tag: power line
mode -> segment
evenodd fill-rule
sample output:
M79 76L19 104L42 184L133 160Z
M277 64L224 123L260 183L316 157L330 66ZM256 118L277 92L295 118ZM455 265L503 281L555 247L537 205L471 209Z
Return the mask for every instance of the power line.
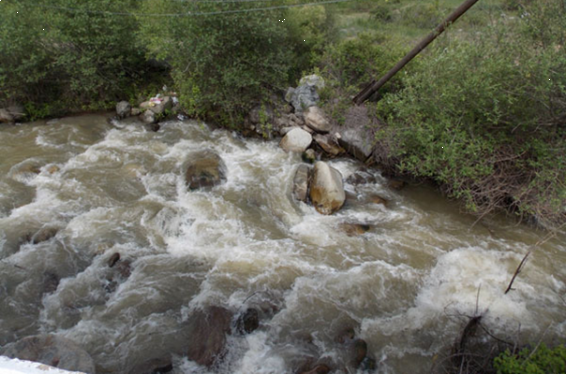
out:
M121 12L115 12L99 10L88 10L76 8L36 4L27 4L27 6L46 9L60 10L77 13L81 13L103 15L122 16L145 17L183 17L202 16L228 14L251 12L265 11L315 5L341 3L355 1L357 0L326 0L316 2L284 5L258 8L240 9L220 11L202 12L189 11L182 13L143 13ZM232 2L237 3L248 2L252 2L252 0L223 0L216 1L210 0L204 0L200 2L212 2L217 3ZM264 0L253 0L254 1L266 1Z

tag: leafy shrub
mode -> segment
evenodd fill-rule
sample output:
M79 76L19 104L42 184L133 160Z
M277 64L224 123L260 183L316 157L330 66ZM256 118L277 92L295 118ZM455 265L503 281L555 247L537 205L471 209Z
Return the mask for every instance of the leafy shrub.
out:
M192 12L193 16L175 17L165 22L159 19L145 19L141 26L140 36L149 51L149 56L167 60L172 66L172 76L182 104L190 115L211 118L222 124L237 126L250 108L267 99L272 92L282 91L288 86L289 81L310 65L311 50L320 48L325 39L320 35L328 19L323 7L302 8L298 11L275 10L267 12L245 11L258 7L257 3L233 2L202 2L196 3L149 0L141 8L146 12L185 13Z
M566 347L562 346L558 346L553 349L549 349L545 344L541 344L535 351L525 348L516 355L511 354L508 350L494 359L494 366L498 374L557 374L566 372Z
M484 29L472 39L445 39L436 44L420 64L415 65L413 74L403 75L403 91L387 96L379 105L380 112L389 124L388 135L396 146L396 156L401 159L400 170L437 180L450 195L465 199L469 208L478 212L511 205L521 214L535 215L541 220L553 221L562 218L566 193L566 160L560 155L564 153L566 98L566 56L562 49L566 34L566 12L557 0L538 1L529 8L529 17L512 23L501 23L497 26ZM543 24L552 31L552 35L538 28Z
M115 12L135 11L137 2L130 0L87 0L83 1L65 0L52 1L45 7L34 1L23 0L16 2L0 2L0 53L3 57L0 61L0 102L31 102L35 108L44 107L56 112L64 106L79 108L105 107L106 102L117 100L126 88L141 77L144 66L144 57L132 37L137 27L137 21L131 17L122 17L89 12L100 10ZM53 114L40 110L38 114Z
M383 4L379 4L374 7L370 13L371 14L371 18L377 21L383 21L387 22L392 20L392 14L391 10L387 5Z

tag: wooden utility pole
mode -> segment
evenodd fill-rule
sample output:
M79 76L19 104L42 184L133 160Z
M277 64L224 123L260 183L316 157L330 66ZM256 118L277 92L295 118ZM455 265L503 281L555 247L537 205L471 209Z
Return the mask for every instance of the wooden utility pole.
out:
M357 95L353 100L356 105L360 105L369 98L372 94L378 90L388 81L409 62L424 49L446 29L450 24L454 22L469 9L480 0L467 0L455 10L439 25L402 59L386 74L377 82L374 80Z

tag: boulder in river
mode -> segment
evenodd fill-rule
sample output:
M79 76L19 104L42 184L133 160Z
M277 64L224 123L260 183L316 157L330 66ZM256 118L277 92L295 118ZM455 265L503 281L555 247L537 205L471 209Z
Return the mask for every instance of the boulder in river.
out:
M346 197L343 185L342 176L340 172L324 162L320 161L314 165L310 187L310 198L316 210L320 213L326 215L332 214L340 209L344 205Z
M371 226L367 224L357 223L351 223L345 222L340 224L340 229L344 232L350 237L363 235L365 233L370 230Z
M224 356L225 352L226 335L230 333L230 328L232 317L232 313L225 308L213 306L201 311L195 312L188 320L190 334L189 347L187 353L188 358L200 365L210 367Z
M170 96L166 96L162 97L158 97L152 98L148 101L144 102L140 104L140 108L144 110L151 110L154 114L159 115L163 114L167 110L171 110L173 106L173 102Z
M313 130L318 133L328 133L331 129L331 125L323 110L317 106L311 106L304 111L304 119L307 126Z
M307 202L309 177L310 167L304 164L299 166L295 174L293 182L293 195L296 200L304 202Z
M93 360L87 352L71 340L56 336L57 335L39 335L24 338L17 342L9 344L0 349L0 355L23 360L38 362L55 367L71 371L78 371L86 373L95 373L95 366Z
M12 123L14 122L14 118L7 109L0 109L0 123Z
M249 308L242 314L241 314L236 323L236 329L239 333L244 334L248 334L256 330L259 326L259 311L255 308Z
M187 186L190 190L193 190L205 188L210 188L223 183L227 180L226 173L226 167L221 157L211 151L208 150L204 151L191 153L189 160L186 165L185 178Z
M148 124L152 124L156 123L155 113L152 111L148 109L140 115L140 118L143 123Z
M302 153L309 147L312 142L312 135L306 131L302 129L298 128L292 128L283 138L280 143L281 148L288 152L295 152Z
M129 102L127 101L121 101L117 103L116 108L116 113L119 119L122 119L128 117L131 113L131 106Z

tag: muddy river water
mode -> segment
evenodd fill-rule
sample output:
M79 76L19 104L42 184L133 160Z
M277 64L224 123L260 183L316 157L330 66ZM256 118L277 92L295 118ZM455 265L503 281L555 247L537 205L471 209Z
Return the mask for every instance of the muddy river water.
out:
M332 216L321 216L310 206L292 199L292 181L301 157L281 150L276 142L244 139L225 130L212 130L202 123L187 121L165 121L158 132L148 131L135 122L108 123L104 115L89 115L45 122L0 127L0 347L32 334L52 333L75 341L93 357L98 373L125 373L148 358L174 352L174 373L292 373L306 356L325 360L342 372L343 348L335 339L347 326L368 343L368 356L376 360L379 373L427 373L438 357L447 354L471 315L483 313L483 324L499 336L527 341L561 342L566 336L566 248L563 235L555 237L538 247L506 296L504 292L520 260L531 246L547 234L501 217L491 217L474 226L475 218L461 213L456 202L446 200L428 186L408 186L400 191L391 190L378 170L369 170L375 181L360 185L345 184L349 198L344 208ZM229 335L224 359L214 367L205 369L178 353L190 337L182 329L193 310L220 305L237 315L251 306L273 311L261 315L259 328L249 335ZM182 169L192 151L213 150L226 162L227 182L208 191L188 191ZM363 166L347 158L328 161L346 178ZM128 274L113 277L107 262L115 252L129 265ZM369 231L356 236L343 230L344 222L369 224ZM376 194L388 200L387 205L371 203L366 197Z

